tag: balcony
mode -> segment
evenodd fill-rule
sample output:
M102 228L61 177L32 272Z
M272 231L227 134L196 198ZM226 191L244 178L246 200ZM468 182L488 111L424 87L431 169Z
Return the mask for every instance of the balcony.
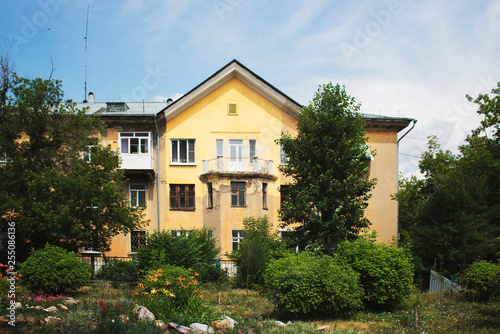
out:
M203 174L212 173L246 173L267 174L271 175L273 170L273 160L268 160L260 159L256 157L252 158L235 157L220 157L212 159L203 159Z
M149 153L143 154L126 154L120 153L119 155L121 159L121 163L120 168L124 169L133 170L148 170L153 169L152 158Z

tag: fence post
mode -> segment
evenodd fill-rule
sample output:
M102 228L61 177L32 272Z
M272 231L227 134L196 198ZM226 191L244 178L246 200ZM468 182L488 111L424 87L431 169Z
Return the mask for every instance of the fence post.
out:
M91 254L91 265L94 272L94 273L96 272L95 267L95 263L94 254Z

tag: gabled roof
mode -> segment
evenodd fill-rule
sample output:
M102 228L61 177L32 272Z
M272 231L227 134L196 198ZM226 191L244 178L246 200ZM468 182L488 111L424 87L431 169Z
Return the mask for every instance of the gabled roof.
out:
M165 113L167 121L174 117L233 78L237 78L276 105L294 117L298 118L300 113L301 105L273 86L256 74L239 62L234 59L222 68L200 84L161 111Z

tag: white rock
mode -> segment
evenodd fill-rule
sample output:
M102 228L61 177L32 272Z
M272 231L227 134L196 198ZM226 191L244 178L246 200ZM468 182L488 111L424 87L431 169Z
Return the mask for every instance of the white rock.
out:
M202 334L207 333L214 333L214 331L212 328L205 324L197 323L192 323L190 326L190 330L194 333Z
M155 321L155 317L154 314L145 307L141 307L139 310L138 319L144 321Z

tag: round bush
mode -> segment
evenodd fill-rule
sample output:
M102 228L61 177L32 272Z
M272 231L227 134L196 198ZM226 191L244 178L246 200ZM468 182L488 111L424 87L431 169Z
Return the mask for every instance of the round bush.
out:
M82 262L75 253L66 251L65 249L47 244L44 249L39 250L32 253L25 262L21 264L19 271L22 275L22 284L34 293L60 294L72 289L76 289L82 286L86 281L90 279L91 269L89 265Z
M137 282L141 279L137 263L135 260L130 260L126 261L113 259L106 261L105 265L101 267L96 277L99 279L116 282Z
M270 298L278 310L305 315L318 315L343 316L352 314L361 309L362 305L361 299L362 295L362 290L358 284L358 275L350 268L337 265L330 256L318 256L308 252L303 252L272 261L266 271L265 278L266 285L270 291Z
M364 291L363 301L367 307L376 310L388 310L393 309L401 304L410 294L412 289L413 275L413 266L411 257L406 249L393 246L381 243L377 243L371 238L360 238L354 241L347 241L340 244L338 249L334 256L338 262L349 266L359 274L360 283Z
M467 295L472 299L480 301L487 301L489 300L498 284L498 280L500 276L500 266L484 261L472 264L464 273L463 282L469 290Z

